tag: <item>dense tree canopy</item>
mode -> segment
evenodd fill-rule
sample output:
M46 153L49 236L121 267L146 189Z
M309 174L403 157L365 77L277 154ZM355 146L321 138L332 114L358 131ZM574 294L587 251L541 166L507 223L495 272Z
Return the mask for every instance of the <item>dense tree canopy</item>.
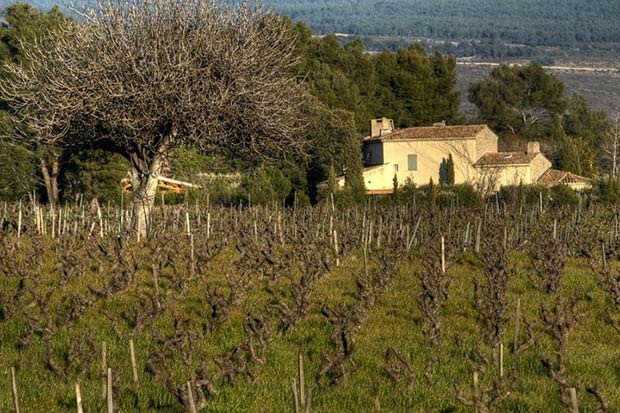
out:
M480 113L480 117L487 122L495 130L501 133L509 131L516 135L521 135L528 138L545 138L553 125L555 118L563 113L566 104L564 98L564 87L561 81L538 65L533 64L528 66L511 67L507 65L502 65L494 69L486 79L471 86L469 100L476 105Z
M584 139L588 145L595 147L599 145L607 132L611 126L610 119L606 112L593 110L587 99L581 95L572 95L567 102L566 112L562 118L563 128L566 134L572 136L578 136Z
M329 107L343 109L353 113L358 130L363 133L369 133L369 120L375 117L384 116L392 118L397 126L402 127L425 125L444 120L450 123L460 122L461 118L459 114L459 94L454 90L456 83L456 58L439 54L429 55L420 45L414 44L407 48L401 48L394 52L386 51L379 54L365 54L363 44L359 39L343 46L333 34L320 38L313 38L307 26L301 22L295 26L298 36L298 47L302 60L299 70L300 75L306 78L308 86L312 94Z
M580 95L565 96L562 81L538 65L532 64L528 66L512 66L502 65L492 71L487 78L482 81L471 85L469 100L478 107L480 120L487 123L502 136L502 144L514 140L522 147L527 140L539 140L543 142L546 155L555 162L557 166L580 175L592 177L603 171L599 166L606 149L603 143L611 127L611 122L605 112L593 110L586 98Z
M17 3L6 8L3 12L4 21L0 26L0 61L5 62L12 61L28 63L24 56L25 52L24 48L36 41L41 41L47 32L52 31L67 23L67 18L60 10L57 6L46 12L42 12L28 5L21 3Z

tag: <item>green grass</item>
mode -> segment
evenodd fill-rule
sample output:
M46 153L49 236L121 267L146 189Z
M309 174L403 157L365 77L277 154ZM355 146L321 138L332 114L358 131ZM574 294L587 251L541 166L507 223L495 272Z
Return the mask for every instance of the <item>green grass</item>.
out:
M472 410L461 406L455 398L454 384L459 384L469 396L473 371L466 358L482 337L473 304L473 278L481 275L481 270L472 260L463 258L448 270L452 281L449 300L443 315L443 337L440 345L432 346L422 333L421 314L415 301L421 287L413 274L419 263L404 265L364 322L355 331L355 348L353 357L359 369L338 386L318 388L314 379L321 366L323 353L331 349L330 339L331 327L320 313L321 304L353 303L356 293L354 277L362 271L362 259L355 255L318 281L312 297L312 308L309 314L286 334L275 334L267 352L266 363L256 367L256 381L240 378L235 385L219 385L220 393L209 399L206 412L292 412L291 380L297 376L297 357L300 352L305 356L306 380L313 388L313 412L373 412L375 385L378 389L382 412L463 412ZM153 290L151 274L145 270L138 274L136 285L117 297L98 303L81 317L76 326L55 335L57 352L64 352L70 340L81 341L90 330L96 344L108 342L109 363L118 379L117 403L120 411L183 411L182 406L145 370L150 341L150 329L135 335L122 321L117 324L123 334L117 335L101 312L104 307L108 313L118 316L135 304L134 292ZM616 413L620 408L620 334L605 322L605 314L614 310L605 293L597 286L596 277L584 260L569 260L561 288L564 298L579 292L586 298L579 308L587 315L569 335L568 378L599 387ZM7 411L11 398L8 368L16 364L20 403L24 412L75 411L74 376L65 383L45 367L45 348L37 336L22 350L16 348L17 337L27 329L22 319L18 318L0 323L0 401L3 411ZM553 355L552 343L546 338L537 346L523 353L516 361L517 383L512 395L495 410L503 412L563 412L567 409L560 404L557 386L547 375L539 360ZM259 315L266 311L267 296L258 282L223 326L199 342L194 354L201 359L208 359L231 350L243 337L242 319L245 314ZM208 284L221 284L225 273L233 270L231 263L234 254L226 252L210 266L210 279L194 284L181 299L169 299L167 313L154 322L164 331L172 331L170 314L185 315L197 327L209 315L203 299ZM510 311L512 315L517 297L521 299L523 316L530 321L538 316L540 304L550 300L527 281L527 256L514 255L519 274L510 287ZM384 371L384 356L389 346L400 351L414 368L413 385L399 395ZM97 354L81 381L85 411L102 411L100 360ZM58 286L51 259L40 281L50 288L67 290L79 295L88 286L103 282L94 274L86 274L68 286ZM135 338L140 380L138 388L132 384L128 341L133 334ZM506 369L509 370L514 327L512 321L505 327ZM594 411L593 399L583 392L578 392L582 412ZM497 374L497 368L492 366L480 374L482 388ZM189 377L189 370L177 363L175 367L178 386ZM433 360L429 381L423 374L429 361ZM162 275L160 289L168 290L168 282Z

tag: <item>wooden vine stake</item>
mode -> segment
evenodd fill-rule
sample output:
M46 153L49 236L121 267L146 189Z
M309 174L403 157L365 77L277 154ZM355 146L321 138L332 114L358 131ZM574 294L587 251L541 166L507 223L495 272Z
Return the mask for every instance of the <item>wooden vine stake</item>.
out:
M474 370L473 377L473 401L474 413L478 413L478 389L479 385L478 376L478 372Z
M35 214L35 218L37 230L38 235L39 234L41 234L41 218L40 220L41 214L41 209L37 206L35 204L35 208L34 210ZM77 224L77 219L76 222Z
M18 240L19 240L21 236L22 220L22 215L21 200L19 204L18 221L18 229L17 236Z
M102 378L102 399L106 399L107 393L106 373L107 371L107 346L106 342L103 342L102 345L102 354L101 352L102 358L101 370Z
M302 354L299 352L298 361L298 382L295 378L291 380L291 387L293 399L293 409L294 413L310 413L311 409L311 405L312 393L311 388L308 388L306 394L304 367Z
M20 410L18 394L16 379L15 367L12 366L10 369L11 378L12 392L13 401L14 405L15 413L20 413Z
M499 375L500 379L503 379L504 373L503 358L504 360L504 350L503 343L500 343L499 346Z
M311 412L312 394L312 387L308 388L307 399L305 407L305 413L309 413Z
M190 242L190 275L193 277L195 274L195 261L194 242L194 238L193 234L189 234Z
M51 236L53 240L55 237L56 230L55 229L56 220L55 217L55 211L53 205L52 205L49 217L50 217L51 223Z
M303 410L306 404L305 401L305 385L304 370L303 357L301 353L300 352L298 359L298 368L299 380L299 384L300 406L302 410Z
M119 229L119 233L122 233L124 230L124 191L121 191L121 195L120 214Z
M338 242L337 231L335 230L333 230L333 236L334 250L336 257L336 267L339 267L340 265L339 252L338 246Z
M136 360L134 343L133 339L130 339L129 346L130 344L130 356L132 368L133 376L133 381L136 386L137 386L139 382L138 379L138 373Z
M156 264L153 264L152 267L154 281L156 305L158 309L161 309L161 304L159 300L160 294L158 282L158 272Z
M207 229L206 236L208 240L210 237L211 227L211 215L209 211L207 214Z
M186 383L188 395L189 413L197 413L197 411L193 395L191 382L189 381Z
M513 352L516 351L518 343L519 330L520 320L520 298L517 298L515 314L514 333L514 337Z
M467 222L467 224L463 240L463 252L466 252L469 244L470 232L470 222Z
M475 253L479 253L480 251L481 237L482 223L482 219L479 219L478 222L477 230L476 235L475 249Z
M539 193L539 209L541 215L544 212L543 207L543 195L541 190Z
M113 413L114 411L113 393L112 378L112 369L108 367L107 372L107 413Z
M571 402L571 413L579 413L578 401L576 391L574 387L569 389Z
M441 270L444 275L446 271L445 249L445 239L443 235L441 238Z
M81 393L80 384L81 383L77 382L75 384L76 399L77 409L77 413L83 413L83 409L82 398Z
M296 413L300 413L300 409L298 395L298 391L296 381L295 379L292 379L291 385L294 402L294 412Z
M103 224L102 213L98 201L97 204L97 213L99 224L99 233L101 238L105 237L104 236L104 228Z

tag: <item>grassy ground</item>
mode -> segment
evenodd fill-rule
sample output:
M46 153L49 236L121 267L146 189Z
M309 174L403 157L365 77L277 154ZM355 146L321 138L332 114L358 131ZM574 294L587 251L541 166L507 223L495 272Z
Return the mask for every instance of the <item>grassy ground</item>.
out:
M297 357L300 352L305 356L307 382L313 387L313 410L317 412L374 411L376 389L382 412L462 412L474 410L460 405L455 396L454 384L458 384L469 398L473 367L466 361L481 338L481 327L473 306L473 278L481 276L481 269L471 257L463 257L448 270L452 280L448 303L443 315L443 337L439 345L432 346L422 333L421 315L415 300L421 288L413 273L420 265L419 259L405 264L363 322L355 331L353 357L359 369L337 386L318 388L314 379L322 364L322 354L330 349L331 326L319 312L323 304L353 303L356 299L355 276L364 271L360 254L349 257L341 266L319 280L311 299L311 312L287 334L275 334L266 354L266 363L256 366L256 380L238 379L234 385L222 385L217 396L209 398L205 412L292 412L291 379L296 377ZM111 300L101 301L84 313L73 328L58 331L53 338L59 357L66 353L70 342L81 343L90 333L97 348L81 381L85 411L102 411L99 347L102 341L108 342L109 362L116 376L115 391L119 411L183 411L182 406L145 370L151 338L149 331L137 332L119 321L115 332L102 310L116 318L136 305L138 291L153 290L152 276L143 270L129 291ZM561 295L566 298L577 293L584 298L578 307L585 315L568 337L567 377L588 386L597 386L610 403L610 411L620 411L620 333L606 323L606 314L614 310L606 295L597 285L597 279L584 260L569 260L561 287ZM75 411L74 376L61 379L45 367L46 353L40 338L35 336L23 349L16 348L17 338L27 329L22 319L13 319L0 323L0 402L4 411L9 408L11 397L8 367L16 364L19 396L23 412ZM515 361L516 382L510 396L494 410L505 412L563 412L558 386L549 378L540 360L554 355L554 343L544 337L538 345L522 353ZM220 329L200 340L193 352L197 359L210 359L235 347L244 336L242 322L244 314L265 312L267 296L260 285L255 285ZM223 275L230 271L233 252L226 252L211 263L208 282L192 284L191 291L180 299L169 298L167 311L154 322L161 330L171 332L171 318L184 316L197 326L209 316L202 300L207 285L223 284ZM541 303L551 304L549 297L535 289L526 278L528 257L519 255L512 257L519 274L510 285L509 304L511 314L519 296L524 318L531 321L538 317ZM401 392L384 372L384 355L389 347L397 349L413 367L413 381L405 383ZM41 282L50 290L70 289L76 296L101 280L93 273L68 286L61 286L54 275L54 261L49 259L47 272L42 269ZM128 342L131 335L135 337L140 380L139 386L132 384ZM505 331L505 370L511 371L511 356L514 325L511 320ZM582 412L595 411L594 399L581 389L578 393ZM482 389L498 375L495 365L479 373ZM174 368L177 383L180 387L190 372L178 362ZM162 274L160 288L166 292L168 279ZM94 352L86 346L80 355Z

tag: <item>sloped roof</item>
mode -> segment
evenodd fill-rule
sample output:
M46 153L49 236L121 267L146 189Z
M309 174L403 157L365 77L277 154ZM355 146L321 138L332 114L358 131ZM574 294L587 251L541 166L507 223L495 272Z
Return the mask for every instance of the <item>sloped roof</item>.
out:
M528 154L521 152L500 152L498 153L486 153L476 162L475 166L492 166L515 165L529 165L536 157L540 153Z
M366 190L366 195L389 195L393 194L393 189L382 189L378 190Z
M590 184L591 182L589 179L572 173L567 171L563 171L552 169L548 169L538 180L539 183L547 185L564 184Z
M368 167L364 167L362 170L362 173L369 172L381 169L387 165L389 164L381 164L379 165L373 165ZM337 181L339 179L344 179L345 177L345 175L340 175L336 176Z
M377 140L382 141L413 140L431 140L454 139L473 139L488 126L484 125L459 125L457 126L441 126L415 127L403 129L398 129L391 133L378 137L365 137L365 141Z

